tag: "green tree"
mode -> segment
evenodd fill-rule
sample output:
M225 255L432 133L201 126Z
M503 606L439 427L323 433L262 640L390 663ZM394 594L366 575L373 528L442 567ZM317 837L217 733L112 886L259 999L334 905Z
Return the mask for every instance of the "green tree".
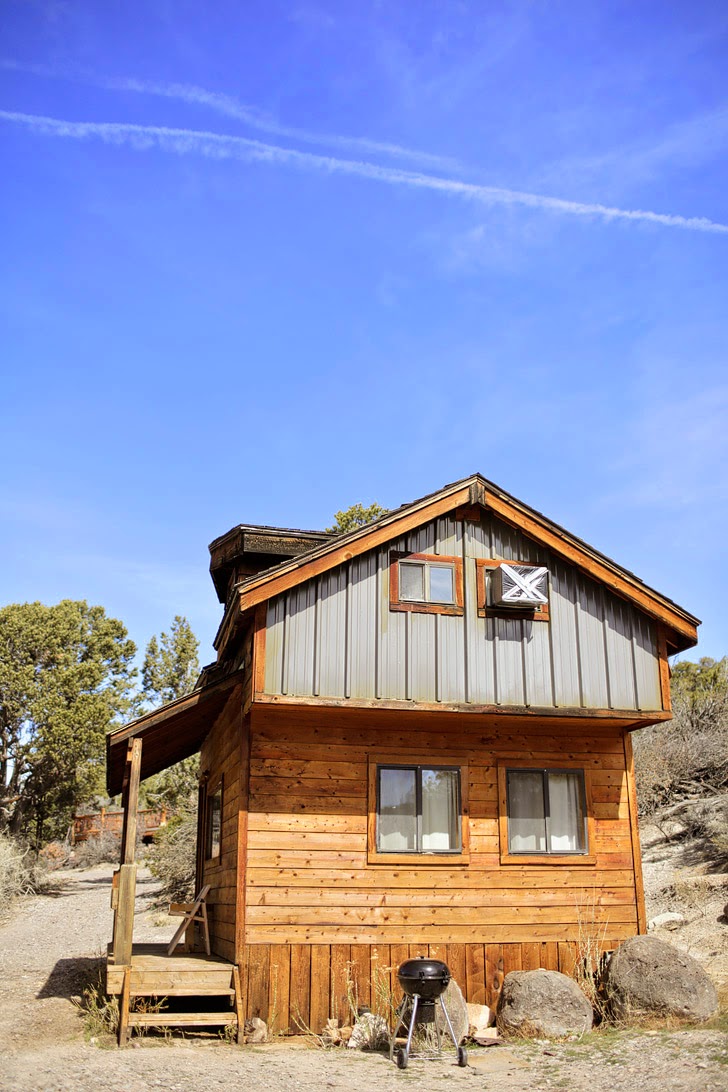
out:
M173 620L169 633L161 632L159 639L153 635L147 646L142 669L142 691L144 700L153 706L167 703L192 692L200 670L198 656L199 642L185 617L177 615Z
M63 834L73 809L102 789L105 734L131 710L131 688L136 672L132 665L136 649L121 621L108 617L102 607L66 599L51 607L38 602L8 605L0 610L0 829L27 834L32 831L38 847L46 836Z
M142 701L152 707L180 698L192 691L200 671L198 656L199 642L186 618L176 615L168 633L162 632L159 637L153 636L147 646L142 669ZM166 806L178 811L193 807L196 801L199 769L199 758L195 755L178 763L148 780L144 787L146 802Z
M387 514L388 510L382 507L375 502L366 507L359 503L352 505L348 509L339 511L335 513L333 526L326 528L327 532L334 533L343 533L351 531L358 527L368 524Z

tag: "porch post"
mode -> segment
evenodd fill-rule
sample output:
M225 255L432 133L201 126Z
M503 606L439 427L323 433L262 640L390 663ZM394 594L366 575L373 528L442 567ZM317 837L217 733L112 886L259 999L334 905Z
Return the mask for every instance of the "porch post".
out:
M118 885L112 892L112 903L115 909L113 937L113 962L118 965L127 965L131 963L135 895L137 866L135 860L138 803L142 749L142 740L136 737L128 745L122 791L123 824Z

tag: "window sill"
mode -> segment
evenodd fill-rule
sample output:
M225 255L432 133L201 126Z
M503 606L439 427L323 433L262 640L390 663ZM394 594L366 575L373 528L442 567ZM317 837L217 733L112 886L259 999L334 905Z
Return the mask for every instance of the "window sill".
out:
M397 866L408 865L414 868L446 867L456 865L469 865L470 855L466 852L452 853L434 852L392 853L378 852L369 848L367 858L368 864L373 864L387 866Z
M410 612L430 614L456 616L463 616L464 612L464 607L451 604L441 604L429 602L411 601L401 601L397 602L390 602L390 611Z
M545 867L558 866L562 865L571 867L583 865L596 865L596 856L592 854L519 854L501 853L499 862L503 865L525 865Z

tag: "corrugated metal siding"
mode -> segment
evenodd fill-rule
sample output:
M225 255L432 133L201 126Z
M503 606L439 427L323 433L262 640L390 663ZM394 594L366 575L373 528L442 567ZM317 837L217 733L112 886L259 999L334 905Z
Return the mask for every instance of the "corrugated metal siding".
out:
M506 524L485 514L479 524L442 518L272 600L267 607L266 692L289 695L575 708L660 709L660 694L655 625L650 619ZM461 556L464 560L464 617L389 611L389 555L391 550ZM476 558L535 561L545 564L550 571L550 623L477 616Z

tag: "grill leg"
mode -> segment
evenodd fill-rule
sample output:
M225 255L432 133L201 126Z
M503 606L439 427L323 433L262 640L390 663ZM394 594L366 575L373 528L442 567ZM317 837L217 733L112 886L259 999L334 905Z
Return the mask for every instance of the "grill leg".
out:
M459 1044L456 1038L454 1030L448 1013L444 1002L443 995L440 995L440 1002L442 1010L445 1016L446 1021L450 1034L452 1040L456 1050L459 1048Z

